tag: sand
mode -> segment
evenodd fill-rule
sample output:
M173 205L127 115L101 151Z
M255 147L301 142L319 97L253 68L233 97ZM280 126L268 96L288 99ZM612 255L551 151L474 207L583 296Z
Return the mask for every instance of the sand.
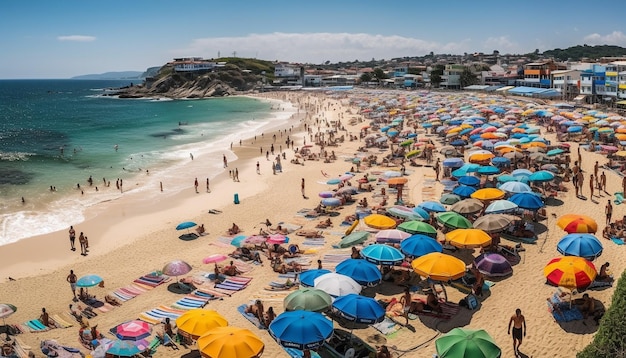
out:
M331 163L307 160L304 165L290 164L295 152L284 144L287 135L294 139L296 148L304 146L303 120L311 123L317 118L336 121L341 113L348 132L357 135L363 123L347 126L349 118L359 118L356 108L348 108L348 97L303 93L279 93L269 95L301 105L301 114L294 117L284 132L265 133L262 138L244 140L242 146L234 145L233 150L239 159L229 163L229 169L238 168L240 181L235 183L226 171L211 181L211 193L205 192L205 176L197 169L181 174L189 177L189 189L156 201L146 202L129 196L93 210L86 221L75 225L76 230L88 233L91 248L88 256L84 257L70 250L66 231L31 238L0 247L3 264L0 268L0 302L16 304L18 311L7 319L7 323L18 324L38 317L42 306L52 314L67 313L72 296L66 277L71 269L80 277L87 274L98 274L105 279L105 288L94 287L90 292L102 298L106 293L129 284L139 276L161 268L170 260L181 259L192 265L193 271L188 275L198 278L202 272L212 272L212 265L204 265L201 260L210 254L231 252L234 247L221 244L219 240L233 223L237 223L247 235L258 233L267 218L273 223L286 222L313 228L319 220L308 220L295 214L301 209L315 207L319 201L317 193L331 187L317 183L325 181L322 171L332 176L343 174L353 166L350 161L363 142L346 140L340 147L327 147L337 153L338 160ZM355 334L367 341L393 347L394 356L413 357L429 357L435 352L434 339L441 333L460 326L486 329L502 349L504 358L513 356L511 337L507 333L507 325L516 308L521 308L529 328L520 351L529 357L572 357L592 340L596 327L592 320L557 324L547 310L546 300L556 289L545 284L543 268L550 259L557 256L556 243L565 234L555 224L557 218L566 213L583 213L594 217L603 228L604 206L612 195L606 194L585 201L575 198L571 183L566 183L570 193L558 193L563 205L547 207L547 220L539 224L548 228L540 236L536 245L524 245L521 262L514 266L514 275L497 282L483 300L478 311L463 310L448 322L422 316L386 338L372 328L355 330ZM211 301L205 308L216 310L229 320L230 325L250 329L265 342L265 357L288 357L266 331L258 330L237 312L236 307L255 298L263 299L266 307L273 306L278 313L283 311L282 299L287 293L266 291L264 287L277 278L266 259L264 265L254 265L246 275L254 278L247 288L221 300ZM104 332L125 321L137 318L139 313L163 305L170 305L180 298L162 285L90 320ZM427 180L429 186L434 173L429 167L409 167L408 199L414 203L439 198L442 187L437 183L432 191L422 190ZM18 338L32 347L37 356L41 356L39 340L55 339L65 345L83 348L77 341L78 326L65 329L54 329L46 332L21 334ZM324 232L326 244L310 257L313 263L325 253L335 252L331 246L339 241L346 227L339 226L344 217L354 212L354 206L347 206L332 220L334 227ZM260 152L259 147L269 148L274 133L277 137L275 146L282 145L287 157L283 162L283 172L273 175L270 162ZM604 254L596 263L611 262L611 271L618 277L626 265L620 258L623 248L603 239ZM192 241L182 241L177 237L182 233L174 229L178 223L189 220L204 224L208 234ZM583 151L583 168L587 178L595 161L606 162L604 156ZM386 284L374 291L378 298L400 297L401 289ZM607 192L621 191L621 178L607 171ZM610 288L602 291L592 291L591 295L608 306L614 289ZM161 346L155 357L181 356L189 350L174 351ZM447 291L451 301L457 301L465 295L448 286ZM373 205L381 199L373 193L358 194L357 199L366 196ZM303 106L306 102L322 106L317 114L310 108L307 115ZM300 178L306 178L306 200L300 193ZM613 217L620 218L625 214L622 206L615 206ZM193 187L193 177L200 181L198 194ZM293 243L302 243L302 237L290 235ZM234 193L239 194L240 204L233 204ZM209 209L219 209L221 214L208 214ZM200 155L192 163L197 166L203 159ZM256 173L256 161L260 162L261 174ZM386 170L395 168L377 167L368 170ZM584 193L589 196L588 185L584 184Z

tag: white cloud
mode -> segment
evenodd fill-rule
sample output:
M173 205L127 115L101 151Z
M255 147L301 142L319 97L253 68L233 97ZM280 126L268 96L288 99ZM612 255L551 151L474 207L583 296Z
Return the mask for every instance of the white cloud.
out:
M591 45L615 45L626 46L626 34L620 31L612 31L614 32L604 35L596 33L591 34L584 37L583 40L586 44Z
M78 35L70 35L66 36L59 36L58 35L57 40L62 41L85 42L91 42L96 40L96 37L92 36Z
M519 44L513 41L507 36L500 36L498 37L490 37L485 40L482 45L486 53L490 53L497 49L501 54L509 53L520 53L520 48Z
M461 53L471 48L471 40L464 40L460 42L442 43L407 37L376 35L361 33L281 33L277 32L265 34L251 34L240 37L201 38L193 40L188 46L171 51L172 57L185 56L201 56L207 58L217 57L219 52L222 57L232 56L235 51L238 57L253 57L269 60L279 60L295 62L316 63L360 60L381 59L409 56L422 56L430 52L439 53Z

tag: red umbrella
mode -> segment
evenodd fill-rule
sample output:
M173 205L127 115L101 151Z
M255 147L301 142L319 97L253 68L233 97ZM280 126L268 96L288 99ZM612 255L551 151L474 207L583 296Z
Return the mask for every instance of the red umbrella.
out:
M133 320L121 324L116 327L116 335L119 339L136 341L148 337L151 333L152 330L150 325L146 322L138 320Z
M597 275L596 269L593 263L583 258L575 256L566 256L564 257L554 258L544 267L544 274L548 282L556 286L559 286L571 289L582 289L587 287L593 282Z

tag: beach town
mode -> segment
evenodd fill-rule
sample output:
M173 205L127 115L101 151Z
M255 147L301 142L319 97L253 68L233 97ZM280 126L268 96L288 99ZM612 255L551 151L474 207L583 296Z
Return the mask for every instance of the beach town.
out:
M188 189L171 200L147 206L122 197L70 229L26 240L0 248L7 259L0 271L7 279L0 283L3 351L4 356L113 357L124 356L293 357L573 357L591 342L612 299L614 281L623 273L624 215L622 209L626 126L622 115L558 102L475 92L353 90L324 92L272 92L255 95L295 109L288 125L271 133L261 133L223 150L236 154L236 161L224 161L225 172L206 186L192 171ZM90 254L77 259L70 249ZM136 178L128 186L141 185L141 177ZM79 233L90 233L88 243Z

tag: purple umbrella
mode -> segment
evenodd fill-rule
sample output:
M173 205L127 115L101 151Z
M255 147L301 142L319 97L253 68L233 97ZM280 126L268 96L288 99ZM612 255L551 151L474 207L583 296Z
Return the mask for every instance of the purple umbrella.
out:
M192 268L189 264L184 261L180 260L173 260L165 265L162 270L163 274L170 276L176 276L177 282L181 287L177 277L184 275L190 272Z
M476 258L474 262L478 270L485 275L495 277L506 276L512 274L512 269L511 265L507 259L503 256L497 253L487 253L482 254Z

